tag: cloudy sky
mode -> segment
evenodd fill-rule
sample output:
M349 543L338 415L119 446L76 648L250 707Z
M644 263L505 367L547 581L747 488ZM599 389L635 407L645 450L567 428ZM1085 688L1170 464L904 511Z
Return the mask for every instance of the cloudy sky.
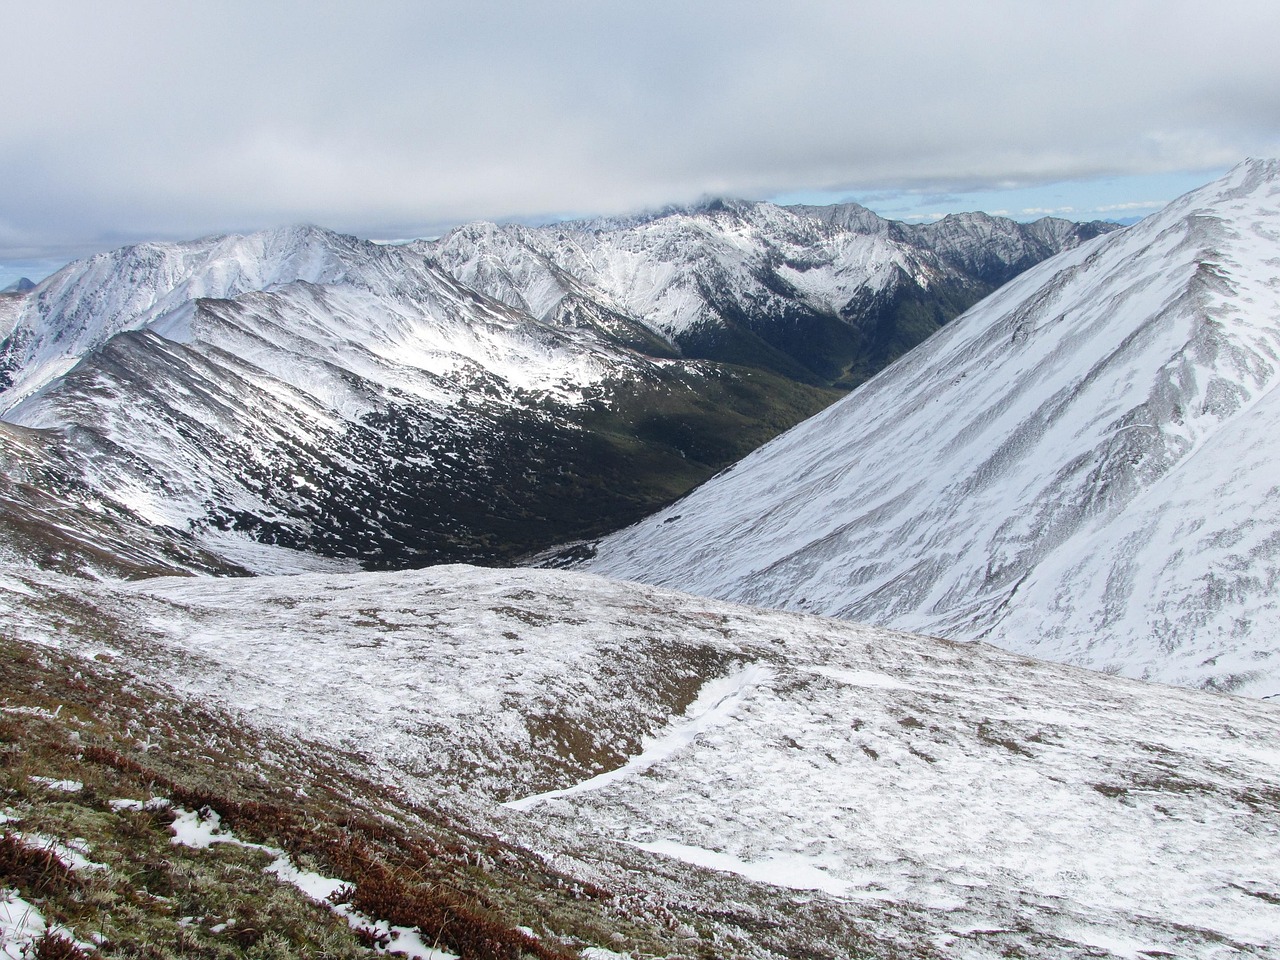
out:
M0 75L0 263L9 273L142 238L178 238L306 221L377 238L426 234L474 218L540 220L570 215L631 211L717 195L804 200L857 199L887 216L920 219L960 209L1001 210L1024 219L1050 209L1078 218L1139 216L1245 158L1280 154L1280 3L1268 2L902 2L699 0L484 2L267 0L206 2L42 2L6 5Z

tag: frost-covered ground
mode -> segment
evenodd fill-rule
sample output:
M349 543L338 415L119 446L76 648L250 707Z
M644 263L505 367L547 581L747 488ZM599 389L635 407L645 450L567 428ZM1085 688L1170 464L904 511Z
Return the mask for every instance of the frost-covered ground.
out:
M264 871L298 889L309 899L331 909L346 920L353 929L369 931L387 940L386 945L378 948L377 952L404 956L412 960L459 960L455 955L434 948L425 943L416 929L375 920L352 909L349 903L336 903L334 899L338 892L349 886L341 880L299 868L284 850L256 843L246 842L222 827L220 816L214 811L189 811L178 808L172 826L173 843L204 850L215 844L229 844L261 851L274 858ZM118 803L144 805L142 801L125 800Z
M785 889L889 936L951 956L1151 956L1206 957L1267 956L1280 938L1280 707L1265 702L1146 684L1037 661L979 644L958 644L796 614L763 611L580 574L445 567L415 572L238 580L164 579L132 585L83 585L48 574L8 571L0 581L0 611L20 638L105 657L200 699L239 710L252 723L371 757L385 782L427 799L448 791L499 818L509 836L606 877L628 868L649 871L662 889L714 890L703 867L738 879L723 908L741 910L748 891ZM118 625L109 632L73 626L86 618Z
M602 542L593 571L715 596L962 639L980 639L1039 656L1166 682L1280 695L1280 659L1273 639L1280 626L1280 489L1275 468L1280 452L1280 161L1251 161L1127 230L1094 240L1028 270L844 400L787 433L661 513Z

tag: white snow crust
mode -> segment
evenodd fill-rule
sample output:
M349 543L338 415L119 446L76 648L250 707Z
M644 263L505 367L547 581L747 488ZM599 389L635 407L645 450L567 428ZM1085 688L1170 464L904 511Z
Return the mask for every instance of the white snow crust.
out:
M9 888L0 888L0 958L7 960L28 960L34 942L44 935L47 929L45 918L36 906L20 897L17 890Z
M176 578L124 585L74 583L49 574L21 575L50 602L63 589L130 628L111 645L114 662L204 701L240 712L249 723L365 756L386 784L428 801L442 792L503 817L510 835L541 849L560 841L585 846L603 874L620 850L825 898L855 919L875 910L878 924L926 931L947 957L998 957L1015 948L1030 956L1135 956L1138 949L1189 957L1267 956L1280 938L1280 704L1116 678L1035 660L980 644L960 644L791 613L767 611L574 573L443 567L414 572L221 580ZM30 595L5 594L16 636L77 650L75 634L53 636Z

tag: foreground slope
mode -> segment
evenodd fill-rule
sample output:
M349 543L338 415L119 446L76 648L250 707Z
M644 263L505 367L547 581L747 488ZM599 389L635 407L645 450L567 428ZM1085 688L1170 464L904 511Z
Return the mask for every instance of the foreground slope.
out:
M440 567L399 573L220 580L197 578L91 585L46 573L11 571L0 580L0 598L14 641L81 656L88 672L102 663L213 709L232 711L265 735L307 740L336 759L358 756L365 774L423 804L470 810L516 848L541 851L556 869L598 889L639 889L688 919L686 954L811 956L1265 956L1280 936L1280 872L1272 855L1280 819L1280 708L1259 701L1144 684L1032 660L979 644L958 644L796 614L763 611L573 573Z
M979 638L1036 655L1163 681L1269 694L1280 693L1280 665L1271 639L1280 626L1280 498L1276 478L1280 369L1280 163L1252 160L1133 227L1094 241L1029 270L845 400L788 433L666 511L603 542L592 570L717 596L821 613L962 639Z
M678 953L689 944L690 924L709 925L704 918L623 881L605 891L549 865L545 856L502 840L486 812L437 792L426 805L370 776L367 760L295 737L253 729L239 718L178 696L99 656L89 661L44 642L23 643L0 631L0 865L0 955L7 959L129 957L229 960L243 957L368 958L389 953L419 960L508 957L573 960L582 946L605 943L658 956ZM92 622L87 606L79 620L65 607L59 623L80 636L110 637L121 625L106 618ZM729 950L719 955L770 956L766 950ZM785 924L789 905L779 896L779 921ZM705 932L715 942L723 926Z

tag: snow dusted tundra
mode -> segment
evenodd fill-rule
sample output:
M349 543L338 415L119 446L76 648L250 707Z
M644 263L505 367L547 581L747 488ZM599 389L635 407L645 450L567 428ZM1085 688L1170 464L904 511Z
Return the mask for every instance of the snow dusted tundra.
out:
M512 842L539 851L566 872L603 887L630 884L728 924L781 896L867 931L882 951L944 956L1263 957L1280 941L1280 704L1126 680L1035 660L980 644L961 644L792 613L770 612L577 573L452 567L412 572L229 579L179 578L93 586L48 574L8 573L0 581L0 606L19 636L113 663L200 702L230 709L258 728L366 758L381 782L425 803L461 801ZM116 640L77 639L77 630L50 631L48 613L62 595L81 614L122 625ZM842 943L816 929L794 931L793 946Z

